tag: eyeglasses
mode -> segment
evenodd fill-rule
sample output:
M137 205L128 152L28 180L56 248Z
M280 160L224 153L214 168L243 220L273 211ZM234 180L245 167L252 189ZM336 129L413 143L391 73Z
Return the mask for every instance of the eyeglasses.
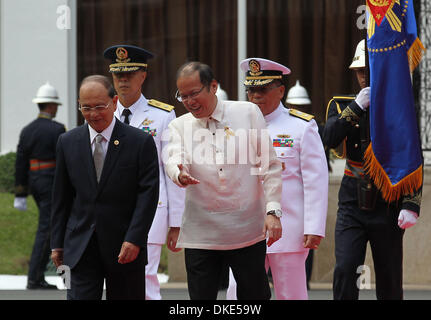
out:
M281 83L280 85L272 86L271 85L262 87L250 87L246 89L246 92L249 94L254 94L258 93L262 95L264 95L271 91L272 90L281 86Z
M176 95L175 93L175 98L180 102L184 102L186 100L191 99L195 99L202 91L205 87L205 85L198 91L190 93L192 94L186 95L180 95L179 91L177 89Z
M78 109L83 113L88 113L92 111L101 112L107 109L109 106L111 102L111 101L106 105L100 105L93 107L79 105Z

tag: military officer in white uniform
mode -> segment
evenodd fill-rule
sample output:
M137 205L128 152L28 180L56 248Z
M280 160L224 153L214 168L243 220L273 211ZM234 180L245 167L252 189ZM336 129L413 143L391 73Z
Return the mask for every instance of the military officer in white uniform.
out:
M283 231L282 238L275 243L271 247L267 247L266 268L271 270L276 298L280 300L292 299L299 300L308 299L306 281L305 263L309 249L317 249L321 240L325 235L328 195L328 176L327 163L323 146L318 131L318 127L312 116L294 109L287 109L283 104L286 95L285 76L291 72L288 68L275 62L259 58L249 58L241 62L240 67L246 74L245 84L249 100L259 106L265 118L278 159L282 162L282 178L283 182L281 207L283 212L281 219ZM235 282L231 272L227 299L235 299Z
M174 107L155 100L147 100L141 92L142 86L147 76L147 60L153 57L153 54L141 48L128 45L116 45L105 50L104 57L111 60L110 68L113 78L114 86L119 98L115 116L123 122L140 129L152 135L156 143L159 159L160 177L159 204L148 238L148 263L146 267L146 300L161 300L160 286L157 276L162 247L165 242L169 228L180 228L184 206L185 192L171 181L165 173L162 157L162 151L168 139L162 137L166 132L171 121L176 118Z

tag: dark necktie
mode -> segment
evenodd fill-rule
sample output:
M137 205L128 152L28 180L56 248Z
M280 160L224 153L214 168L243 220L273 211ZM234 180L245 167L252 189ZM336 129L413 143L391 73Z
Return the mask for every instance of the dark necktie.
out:
M124 123L129 125L130 124L129 117L131 115L131 111L129 109L125 108L122 113L122 114L125 118L124 119Z

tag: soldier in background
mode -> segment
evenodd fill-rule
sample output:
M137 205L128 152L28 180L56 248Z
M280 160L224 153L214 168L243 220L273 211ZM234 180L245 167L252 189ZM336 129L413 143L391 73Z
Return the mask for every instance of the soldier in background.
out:
M31 192L39 210L39 221L29 266L27 289L56 289L57 287L46 282L44 274L50 255L50 218L52 189L55 170L56 144L59 136L66 131L65 126L53 120L56 116L58 105L61 105L56 89L48 83L39 88L37 95L32 101L38 105L40 111L38 117L24 128L21 132L17 149L15 180L15 194L14 207L24 212L27 208L27 196Z
M297 80L295 86L291 87L288 92L286 100L286 104L287 106L305 113L312 114L311 101L307 92L306 88L301 85L299 80ZM311 278L312 272L313 263L314 249L310 249L305 265L306 269L307 285L307 289L309 289L309 283ZM329 156L329 150L325 150L326 160L327 158L328 171L331 172L332 170L330 165ZM320 123L317 123L320 137L322 138L323 134L324 124Z
M308 299L306 281L305 262L308 255L309 249L317 249L325 233L328 194L328 174L323 145L313 116L292 108L287 109L284 105L286 94L286 76L291 72L288 68L273 61L260 58L249 58L241 62L241 68L246 74L245 85L249 101L258 105L264 117L277 157L282 164L282 193L281 208L283 213L280 219L283 230L282 238L267 249L265 267L271 269L275 293L277 300L303 300ZM235 280L232 274L227 294L227 299L235 299Z
M167 143L167 139L161 139L169 124L176 116L173 106L154 100L148 100L141 92L143 84L147 77L147 60L153 58L153 54L139 47L127 45L116 45L105 50L104 57L111 61L109 72L112 74L114 86L119 98L115 115L120 121L142 130L152 135L157 147L159 162L160 183L158 207L148 236L148 263L145 270L146 278L146 300L161 300L160 286L157 275L162 248L167 239L168 228L179 228L181 224L181 219L184 208L184 202L185 192L171 181L166 174L162 159L162 151Z
M328 104L327 117L323 138L324 144L329 148L335 148L342 147L339 157L346 157L346 165L338 196L339 201L335 231L335 254L336 260L333 283L333 295L335 300L357 300L359 296L359 288L356 281L360 275L358 271L365 261L367 243L370 242L374 264L376 279L376 293L378 299L403 299L402 276L403 237L405 229L415 225L420 211L421 197L421 190L417 193L401 198L398 202L388 203L383 200L380 193L364 172L364 153L370 141L368 137L369 127L369 121L367 113L370 102L370 88L366 85L365 40L361 40L357 46L354 58L349 68L354 71L361 90L357 95L335 95Z

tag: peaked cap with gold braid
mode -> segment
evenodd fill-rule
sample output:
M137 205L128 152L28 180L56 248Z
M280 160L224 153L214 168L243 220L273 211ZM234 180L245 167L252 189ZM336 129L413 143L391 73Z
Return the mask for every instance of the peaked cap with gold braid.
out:
M104 57L112 62L109 67L111 73L127 72L133 72L142 69L146 70L148 65L147 64L147 60L153 58L154 54L144 49L135 46L127 45L118 45L107 48L104 52Z
M280 64L273 61L261 58L249 58L242 61L240 65L242 71L246 72L246 79L243 84L247 87L263 86L268 84L276 80L281 80L284 75L290 74L290 69Z

